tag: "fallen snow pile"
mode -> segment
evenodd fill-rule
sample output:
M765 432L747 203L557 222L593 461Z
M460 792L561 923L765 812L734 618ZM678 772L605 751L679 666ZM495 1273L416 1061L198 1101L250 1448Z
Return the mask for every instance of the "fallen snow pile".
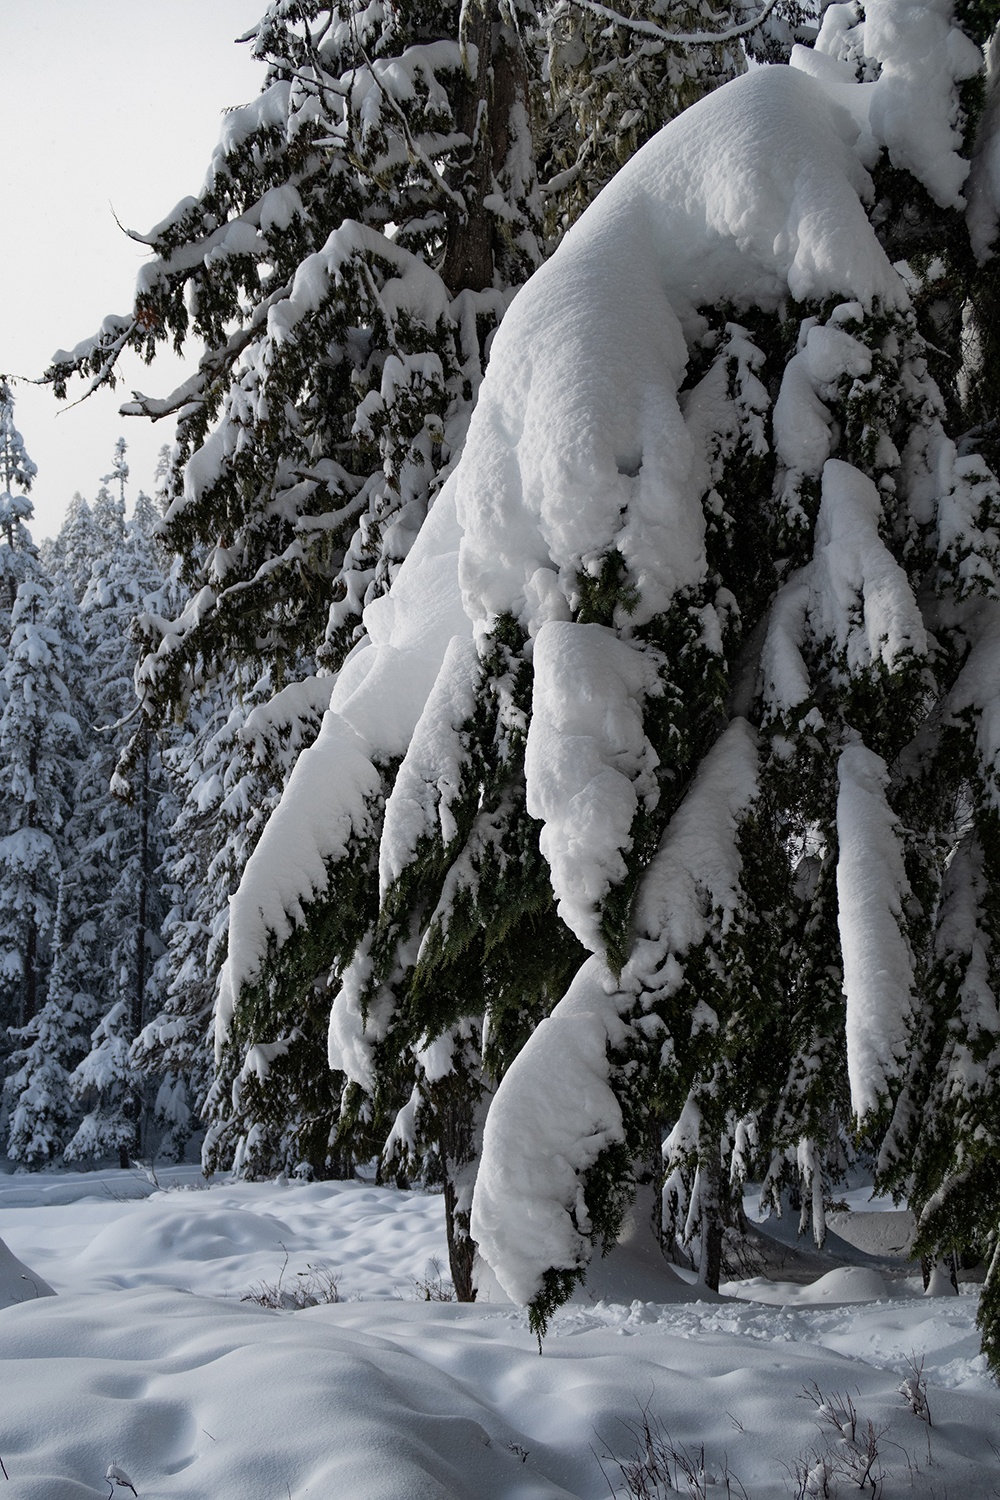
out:
M463 1306L424 1299L436 1295L445 1252L442 1199L354 1183L222 1185L196 1192L192 1171L177 1170L172 1191L155 1191L127 1173L0 1176L0 1232L15 1252L48 1276L58 1295L0 1310L0 1447L10 1500L74 1500L107 1495L106 1470L114 1463L130 1476L142 1500L306 1500L307 1495L365 1500L606 1500L609 1490L598 1456L621 1498L628 1494L613 1459L633 1460L644 1409L680 1452L705 1454L706 1470L722 1482L726 1464L753 1500L794 1494L793 1467L805 1456L849 1450L804 1391L851 1398L861 1423L874 1422L890 1495L991 1495L1000 1424L974 1327L975 1297L923 1299L912 1282L884 1282L871 1269L833 1268L815 1286L791 1286L781 1308L743 1300L617 1301L612 1270L596 1303L585 1295L556 1315L541 1360L524 1314L504 1300ZM343 1300L294 1312L271 1311L239 1298L263 1282L291 1284L311 1267L332 1272ZM898 1391L914 1356L923 1360L933 1427L917 1418Z

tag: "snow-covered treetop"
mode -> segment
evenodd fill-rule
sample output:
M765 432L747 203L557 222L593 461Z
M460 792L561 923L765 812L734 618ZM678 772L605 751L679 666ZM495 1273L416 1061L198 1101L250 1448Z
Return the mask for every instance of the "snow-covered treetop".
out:
M0 477L6 494L16 488L28 493L37 474L37 467L28 456L20 433L15 426L13 418L14 399L9 382L0 376Z
M26 543L26 534L21 531L23 523L31 519L34 509L27 495L37 474L37 467L27 454L21 434L13 424L14 398L8 381L0 376L0 484L0 528L9 546Z
M11 608L18 587L35 554L34 545L26 524L33 516L33 506L28 494L37 473L36 466L28 456L22 438L13 421L14 399L9 382L0 376L0 502L0 600L5 611Z
M111 472L102 479L103 484L117 484L119 488L119 496L123 510L125 501L125 486L129 477L129 468L126 458L127 445L123 437L119 437L115 445L114 456Z

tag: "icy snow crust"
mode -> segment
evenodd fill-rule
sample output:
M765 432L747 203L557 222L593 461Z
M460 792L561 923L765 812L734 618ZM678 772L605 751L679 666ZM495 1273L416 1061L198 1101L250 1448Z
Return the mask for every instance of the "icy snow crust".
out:
M995 1470L996 1393L978 1352L974 1296L921 1298L916 1283L889 1283L863 1266L833 1269L811 1286L784 1285L785 1305L694 1300L689 1287L655 1301L632 1300L611 1272L604 1301L582 1295L556 1315L540 1360L525 1314L501 1299L469 1306L425 1302L416 1285L446 1260L442 1199L354 1183L198 1185L197 1169L165 1169L160 1192L128 1173L0 1175L0 1235L58 1294L0 1309L0 1382L4 1395L2 1459L16 1500L106 1500L108 1465L120 1465L142 1496L165 1500L247 1500L333 1496L348 1500L605 1500L610 1491L593 1452L636 1457L632 1431L644 1407L716 1474L725 1456L753 1500L778 1500L790 1492L785 1468L820 1439L814 1409L798 1395L814 1380L827 1395L850 1393L862 1417L890 1425L885 1456L899 1493L986 1496ZM251 1287L280 1277L287 1249L286 1288L310 1265L336 1273L343 1302L295 1312L274 1312L238 1300ZM929 1471L925 1426L907 1410L897 1390L912 1351L924 1358L934 1425ZM904 1451L921 1469L909 1475Z

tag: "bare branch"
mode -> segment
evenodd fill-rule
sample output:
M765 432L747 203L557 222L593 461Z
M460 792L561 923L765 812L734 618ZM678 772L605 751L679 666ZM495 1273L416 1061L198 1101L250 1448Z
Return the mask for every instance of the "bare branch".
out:
M694 46L711 45L736 39L757 29L768 17L778 0L768 0L759 14L752 20L717 32L709 31L681 33L668 32L654 23L627 16L594 0L570 0L570 3L595 15L643 35L678 46Z
M112 204L109 199L109 208L112 216L117 226L128 238L149 248L152 243L150 239L136 231L125 226L119 218Z

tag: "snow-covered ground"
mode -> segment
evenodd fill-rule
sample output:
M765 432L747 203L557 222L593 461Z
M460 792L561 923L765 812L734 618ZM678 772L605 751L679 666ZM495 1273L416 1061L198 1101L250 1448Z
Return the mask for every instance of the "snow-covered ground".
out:
M203 1184L194 1168L161 1173L159 1191L138 1173L0 1175L0 1237L35 1276L0 1258L0 1299L24 1297L0 1311L0 1481L0 1500L76 1500L109 1494L111 1463L128 1475L142 1500L544 1500L628 1495L618 1464L644 1456L636 1434L647 1414L680 1495L769 1497L821 1493L818 1463L824 1455L832 1493L857 1493L858 1459L872 1422L885 1494L975 1500L1000 1493L1000 1398L977 1349L974 1288L957 1298L924 1298L903 1266L877 1265L839 1236L831 1241L851 1263L804 1284L800 1273L779 1287L756 1280L726 1283L727 1297L701 1302L684 1282L663 1279L662 1301L633 1300L637 1263L605 1261L592 1288L557 1314L540 1356L525 1315L497 1294L470 1307L436 1300L446 1262L441 1198L354 1184ZM240 1299L263 1285L330 1287L332 1277L341 1301L280 1312ZM914 1359L924 1367L932 1426L913 1414L898 1389ZM831 1417L857 1413L855 1445L836 1434Z

